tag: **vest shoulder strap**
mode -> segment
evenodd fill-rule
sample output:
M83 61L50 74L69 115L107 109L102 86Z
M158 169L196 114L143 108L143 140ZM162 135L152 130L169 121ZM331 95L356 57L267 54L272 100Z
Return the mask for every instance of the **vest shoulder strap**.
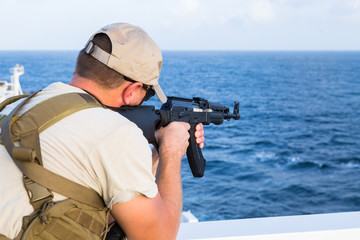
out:
M28 97L28 95L17 95L6 99L2 102L0 104L0 112L7 106L8 105L19 100L19 99ZM7 115L2 114L0 113L0 127L1 126ZM0 144L2 144L2 141L0 137Z
M22 98L25 98L29 96L27 95L15 95L17 96L10 97L6 99L2 102L0 104L0 111L1 111L8 105L12 103L17 101L18 100Z
M52 198L51 190L70 198L97 208L104 208L104 202L98 193L92 189L83 186L50 171L42 167L42 163L39 137L39 133L46 129L63 118L83 109L97 107L103 107L101 103L88 94L82 93L69 93L53 97L42 102L36 105L20 116L16 116L19 111L36 93L27 98L14 109L4 120L2 126L1 135L2 141L8 152L25 176L24 184L29 194L31 204L37 209L46 201ZM14 142L20 141L20 146L15 146Z

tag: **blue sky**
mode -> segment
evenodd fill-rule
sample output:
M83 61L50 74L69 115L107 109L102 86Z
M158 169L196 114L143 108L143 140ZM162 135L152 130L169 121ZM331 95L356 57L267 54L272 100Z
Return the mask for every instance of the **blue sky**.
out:
M128 22L142 27L158 44L161 49L166 50L360 50L360 0L209 0L70 0L0 0L0 50L77 50L83 47L90 35L106 24L117 22Z

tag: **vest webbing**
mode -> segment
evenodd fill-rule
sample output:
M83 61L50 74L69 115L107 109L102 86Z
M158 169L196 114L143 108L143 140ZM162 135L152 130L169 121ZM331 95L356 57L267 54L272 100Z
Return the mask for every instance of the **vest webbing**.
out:
M97 107L103 107L99 102L89 95L84 93L70 93L56 96L48 99L36 105L20 116L16 115L18 112L36 93L27 98L16 107L13 110L5 119L2 125L1 137L4 145L10 155L16 164L25 176L24 182L30 197L30 202L36 211L42 204L53 197L49 189L67 197L100 209L105 207L103 200L96 191L74 182L48 170L41 166L42 162L40 148L39 133L65 117L83 109ZM14 142L20 141L20 146L15 146Z

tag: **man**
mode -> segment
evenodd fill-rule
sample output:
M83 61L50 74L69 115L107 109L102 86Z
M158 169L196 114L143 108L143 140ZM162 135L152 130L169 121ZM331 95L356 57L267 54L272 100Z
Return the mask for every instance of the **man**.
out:
M181 160L188 146L189 132L189 123L174 122L159 130L156 137L159 147L158 158L155 150L153 156L148 144L141 131L136 125L110 109L128 105L139 105L155 93L163 103L167 99L158 83L162 60L161 52L151 38L141 29L135 26L123 23L116 23L103 28L92 36L86 46L79 54L74 75L69 85L61 83L54 83L35 95L20 111L20 115L35 105L57 95L74 92L91 94L107 108L90 108L73 113L40 133L41 154L45 168L74 182L95 190L101 196L116 222L120 225L129 239L175 239L180 221L182 206L181 176L180 172ZM23 217L31 214L35 209L29 204L29 198L24 188L22 174L2 144L0 150L1 163L0 172L1 185L0 190L0 234L12 239L20 232ZM198 143L202 148L204 140L202 124L198 124L195 134ZM20 103L16 102L5 107L0 114L7 115ZM67 198L55 192L53 202L61 201Z

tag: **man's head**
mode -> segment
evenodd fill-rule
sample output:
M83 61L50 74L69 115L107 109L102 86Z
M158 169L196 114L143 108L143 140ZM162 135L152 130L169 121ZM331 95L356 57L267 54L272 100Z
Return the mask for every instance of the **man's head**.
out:
M118 87L125 81L142 82L145 86L152 86L161 102L166 102L166 97L158 83L162 62L162 58L161 51L154 42L143 30L136 26L124 23L116 23L104 27L97 32L91 37L83 50L79 54L75 71L79 75L93 80L103 87L109 89Z

